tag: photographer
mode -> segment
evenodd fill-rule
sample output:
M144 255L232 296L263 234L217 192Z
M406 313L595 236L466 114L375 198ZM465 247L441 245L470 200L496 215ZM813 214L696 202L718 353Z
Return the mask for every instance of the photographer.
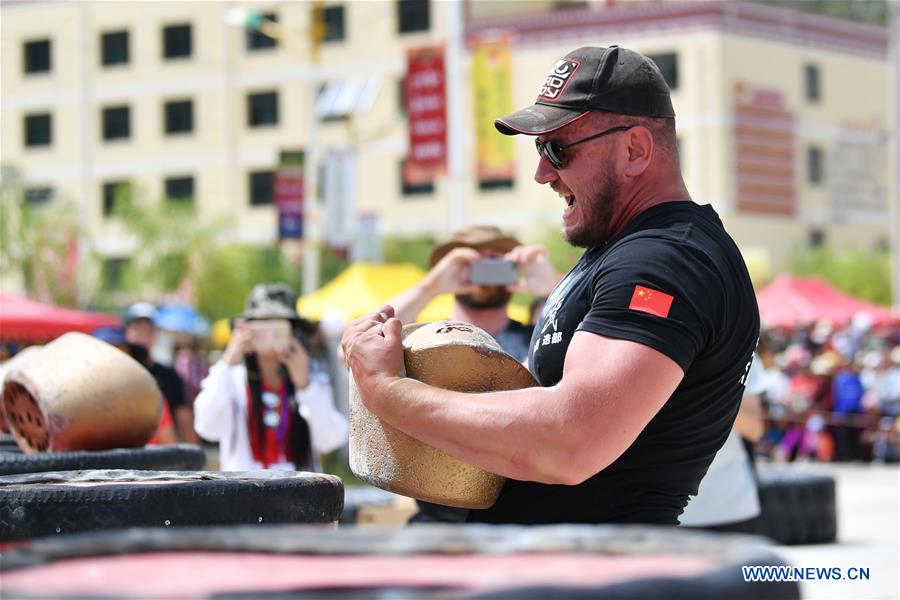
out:
M532 330L531 326L511 320L508 316L508 306L513 292L522 291L545 297L561 277L548 262L546 249L541 246L522 246L517 239L504 235L496 226L474 225L455 231L450 241L434 248L430 258L431 269L422 281L389 302L395 309L397 318L404 323L414 322L419 313L437 296L446 293L454 294L452 319L473 324L491 334L506 352L522 363L527 357Z
M202 437L220 444L220 470L227 471L274 469L320 471L318 454L332 451L347 442L348 421L334 406L332 386L324 359L313 355L310 343L301 343L315 334L315 327L296 313L296 296L288 285L280 284L262 284L255 287L248 298L245 311L236 322L232 337L221 358L210 370L195 401L195 428Z

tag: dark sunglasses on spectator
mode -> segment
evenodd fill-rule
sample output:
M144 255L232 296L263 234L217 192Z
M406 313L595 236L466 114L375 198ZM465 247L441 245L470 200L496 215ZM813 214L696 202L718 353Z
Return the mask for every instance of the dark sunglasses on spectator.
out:
M542 141L535 137L535 144L538 152L541 156L546 158L557 170L565 168L568 163L569 158L567 149L585 142L611 134L628 130L636 126L632 125L630 126L617 126L566 145L553 141Z

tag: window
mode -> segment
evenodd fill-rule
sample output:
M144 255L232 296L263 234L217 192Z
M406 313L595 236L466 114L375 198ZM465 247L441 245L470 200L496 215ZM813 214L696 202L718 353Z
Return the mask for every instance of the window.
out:
M131 200L132 190L131 183L128 181L120 180L116 181L104 182L102 189L102 213L104 217L109 217L113 214L116 204L129 202Z
M248 112L248 125L252 127L272 125L277 125L279 120L278 109L278 96L277 92L262 92L248 95L248 100L247 104Z
M812 102L818 102L820 99L820 76L818 67L814 65L808 64L804 66L805 98Z
M31 206L40 206L45 205L51 202L53 198L53 188L49 187L29 187L24 190L24 199L25 203Z
M344 5L336 5L324 7L323 18L325 29L323 40L325 42L341 41L345 39L345 26Z
M400 162L400 167L399 171L401 184L401 193L405 196L409 196L431 194L434 192L434 185L433 181L414 183L409 183L405 177L406 165L406 160Z
M102 286L105 291L109 291L118 289L122 287L125 272L130 261L126 258L110 258L103 261L102 269Z
M130 108L126 106L104 108L102 115L102 136L104 140L126 139L130 137Z
M193 131L193 104L191 100L182 100L178 101L165 102L164 108L165 134L189 133Z
M278 45L277 40L272 38L255 28L248 27L246 30L246 48L251 51L274 48ZM278 19L276 13L265 13L260 16L262 20L278 23Z
M167 200L190 203L194 201L194 178L191 176L179 177L167 178L165 181L165 196Z
M654 61L660 70L667 84L671 90L676 90L678 86L678 65L677 54L673 53L663 53L665 54L648 55L648 58Z
M814 248L823 246L825 242L826 238L826 232L819 228L814 228L809 231L808 236L808 242L809 246Z
M430 27L430 0L397 0L398 18L398 33L405 33L421 31L427 31Z
M275 175L274 171L258 171L249 173L250 203L251 206L257 206L270 205L274 203L274 179Z
M192 33L190 24L182 24L163 27L163 58L168 59L191 57L192 52Z
M52 142L52 119L49 113L26 115L24 122L24 143L25 147L32 147L49 146Z
M101 65L106 66L125 64L129 63L129 35L127 31L118 31L114 32L103 33L101 37Z
M812 185L820 185L824 180L824 176L823 151L817 147L809 147L807 154L807 172L808 182Z
M514 181L511 179L491 179L489 180L479 180L478 185L479 190L483 191L487 191L507 189L512 189L514 186Z
M24 42L24 73L29 74L49 72L51 69L51 43L49 39Z

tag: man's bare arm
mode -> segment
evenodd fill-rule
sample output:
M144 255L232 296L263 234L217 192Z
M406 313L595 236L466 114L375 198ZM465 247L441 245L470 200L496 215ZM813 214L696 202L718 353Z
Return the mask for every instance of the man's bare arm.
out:
M562 381L554 387L476 394L459 393L430 386L414 380L398 376L402 369L402 349L399 345L399 323L369 321L369 338L362 334L351 347L351 365L364 402L377 415L403 432L489 471L515 479L576 485L608 466L625 451L672 394L684 375L675 362L651 348L632 342L612 339L584 332L576 333L569 347Z

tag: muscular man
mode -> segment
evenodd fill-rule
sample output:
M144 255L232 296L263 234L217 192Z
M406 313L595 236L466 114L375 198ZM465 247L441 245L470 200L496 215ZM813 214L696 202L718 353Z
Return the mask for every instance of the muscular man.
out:
M389 305L349 326L341 342L365 405L387 422L410 435L470 463L509 478L495 506L468 514L468 521L499 523L617 522L677 524L680 513L728 435L736 415L759 329L758 309L745 263L712 207L692 202L679 169L673 110L668 89L655 63L636 52L614 46L607 48L581 47L559 60L543 82L535 104L494 122L500 133L534 135L540 158L534 179L551 187L564 201L562 233L571 244L587 248L581 258L549 296L532 336L529 365L542 387L478 394L447 391L404 377L400 325Z

